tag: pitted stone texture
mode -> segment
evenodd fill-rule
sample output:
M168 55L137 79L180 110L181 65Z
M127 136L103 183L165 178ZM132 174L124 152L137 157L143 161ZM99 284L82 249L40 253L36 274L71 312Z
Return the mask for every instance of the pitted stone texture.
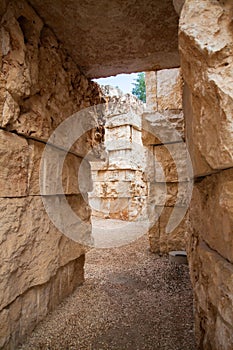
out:
M197 1L193 0L185 3L182 13L180 23L180 48L183 74L192 96L191 100L193 112L192 121L192 138L190 141L194 143L198 153L194 156L200 161L202 157L209 167L215 170L218 169L228 168L233 166L233 95L232 91L233 75L233 56L231 23L232 19L232 6L231 1L220 2L206 1Z
M189 181L192 176L192 168L189 162L188 153L186 147L184 143L177 143L173 144L169 144L165 146L154 146L154 157L155 179L156 182L180 182Z
M188 214L184 208L162 207L157 206L153 209L152 207L153 221L151 218L151 227L149 230L149 234L150 250L155 253L167 254L173 250L185 250L186 244L186 237L189 225ZM183 217L183 218L179 225L176 226L172 232L167 232L167 225L173 212L173 221L176 221L176 217Z
M183 111L177 110L167 110L160 112L147 112L143 113L142 122L142 139L144 145L157 145L169 143L174 142L181 142L184 138L184 120Z
M178 30L178 17L176 13L171 0L148 0L138 3L131 0L124 1L114 0L110 2L102 0L97 3L91 0L89 0L84 3L71 0L65 3L60 0L55 3L51 0L42 1L40 0L30 0L30 2L49 27L51 27L68 52L87 75L93 78L115 75L119 73L129 73L139 71L148 71L152 70L179 66L177 34ZM75 23L79 24L77 27Z
M97 85L86 78L68 55L64 53L60 44L51 30L46 27L34 11L25 1L10 3L2 19L2 29L0 38L2 50L1 49L2 64L0 84L2 90L0 105L1 114L0 125L9 131L13 130L28 137L32 137L46 141L57 126L67 118L82 109L101 102L100 91ZM93 142L91 132L84 134L73 148L79 154L84 156L91 147Z
M233 269L233 265L211 249L202 241L198 244L198 240L194 239L191 244L190 247L189 261L191 269L191 279L193 284L196 316L196 330L198 343L197 346L216 350L220 349L227 350L231 349L233 346L232 326L233 322L232 309L232 291Z
M45 151L45 144L33 140L29 140L29 159L30 159L28 175L28 179L29 195L51 195L62 194L61 189L64 194L78 194L81 192L86 192L92 190L90 167L85 160L70 153L66 154L66 152L54 147L47 145L46 152L47 161L43 170L41 167L41 159ZM45 173L48 180L46 183L46 188L40 188L40 175L43 179ZM62 174L62 187L60 190L59 181L59 167L63 169ZM84 186L83 180L85 180L85 189ZM61 163L64 158L64 164Z
M0 309L4 308L19 296L29 289L37 285L48 282L56 273L59 267L66 264L70 261L74 260L84 253L84 249L79 244L72 242L67 238L63 237L61 233L54 227L46 213L40 197L32 197L4 199L0 199L1 213L1 239L0 243L2 260L5 262L1 269L1 288L5 292L1 294L0 305ZM90 212L80 213L80 210L83 206L83 200L77 196L72 196L71 200L74 208L79 215L84 215L87 221L90 217ZM70 251L62 248L65 245L69 244L73 247ZM50 198L54 201L54 196Z
M157 101L158 111L169 109L172 110L178 109L182 109L182 94L183 82L180 69L176 68L177 69L173 69L157 70Z
M157 111L158 107L157 102L157 73L156 71L152 71L150 72L146 72L145 75L146 93L146 107L147 111Z
M19 197L26 196L28 192L28 181L29 151L28 142L23 138L11 133L1 130L0 131L0 155L1 159L0 174L0 191L1 189L0 197Z
M218 174L210 176L195 184L191 206L191 221L194 233L208 244L210 248L216 251L223 257L232 263L233 263L233 242L232 238L233 222L233 204L232 200L233 196L233 170L225 170Z

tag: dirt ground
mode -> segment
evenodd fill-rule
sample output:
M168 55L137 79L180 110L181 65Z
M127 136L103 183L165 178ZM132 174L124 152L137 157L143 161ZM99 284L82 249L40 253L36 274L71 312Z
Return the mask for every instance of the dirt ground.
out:
M136 241L126 246L110 249L93 249L86 255L85 273L86 281L52 313L38 326L20 350L35 350L39 349L50 350L172 350L195 350L195 343L193 329L193 317L192 294L187 265L177 266L169 263L166 257L160 257L149 252L148 241L146 234Z

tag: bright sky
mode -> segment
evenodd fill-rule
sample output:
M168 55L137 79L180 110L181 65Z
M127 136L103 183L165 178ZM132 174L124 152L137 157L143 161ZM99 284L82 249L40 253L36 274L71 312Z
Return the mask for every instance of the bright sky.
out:
M117 86L125 93L132 93L132 90L134 86L133 83L135 83L134 79L136 79L138 74L139 73L134 73L130 74L119 74L119 75L106 78L95 79L94 81L101 85L110 85L115 87Z

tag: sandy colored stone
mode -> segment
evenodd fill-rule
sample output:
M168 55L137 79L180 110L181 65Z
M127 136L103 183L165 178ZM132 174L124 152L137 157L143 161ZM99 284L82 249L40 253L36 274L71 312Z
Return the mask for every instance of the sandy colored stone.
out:
M174 142L178 142L184 139L184 119L183 112L179 110L166 110L159 112L147 112L143 113L142 120L142 139L144 145L156 145L169 143Z
M195 184L191 206L191 218L192 226L196 235L200 237L214 250L218 252L222 256L233 263L233 243L232 239L233 219L233 204L232 200L233 196L233 170L227 170L218 174L210 176Z
M200 347L204 343L206 347L213 349L222 349L227 350L231 349L233 345L232 330L232 287L233 265L207 246L202 240L199 244L195 243L190 253L191 275L194 290L195 302L195 306L197 314L196 323L196 330L199 335ZM200 270L200 266L205 266L205 269Z
M4 310L0 312L0 321L1 325L0 334L0 347L3 348L4 348L5 344L6 346L8 342L10 337L10 332L9 315L9 310Z
M183 82L180 69L178 67L173 69L166 69L157 71L157 105L158 111L169 109L173 110L174 109L182 109L182 96Z
M161 68L177 67L179 64L179 59L177 45L178 17L171 1L165 0L163 2L147 0L144 2L136 5L128 1L120 3L115 0L107 5L103 0L97 4L89 1L84 4L80 4L72 1L65 5L61 0L57 1L56 6L51 0L47 0L42 3L40 0L31 0L30 2L49 27L51 27L70 55L75 58L75 63L81 67L86 75L93 78L115 75L122 72L126 73L146 71ZM73 24L79 23L78 28Z
M19 3L15 2L8 6L2 21L2 29L1 39L3 60L1 82L1 86L6 89L1 97L1 112L0 125L9 131L14 130L21 134L46 141L60 123L75 113L95 103L97 104L101 102L99 87L81 74L79 69L72 59L63 51L52 31L44 26L43 22L31 7L24 0ZM73 147L77 154L85 155L92 146L92 135L91 131L82 136Z
M177 207L187 206L189 205L189 201L191 197L192 191L192 184L188 183L189 182L177 183L162 183L156 182L158 183L150 183L149 186L149 201L156 205L160 206L164 205L168 207L179 206Z
M65 254L60 250L61 234L53 225L46 214L40 197L27 197L15 199L0 199L1 209L1 236L0 244L2 253L1 257L4 262L1 271L1 289L5 291L1 296L1 302L0 300L1 309L10 303L17 297L33 286L47 282L55 274L61 263L66 263L75 258L84 253L80 245L72 242L76 248L76 252L69 255L69 253ZM72 207L80 212L81 207L79 202L73 199L73 203ZM87 221L89 217L85 214Z
M193 136L191 140L195 145L201 156L212 169L219 169L228 168L233 166L233 138L232 133L233 117L232 113L233 107L232 83L233 79L232 75L233 69L232 41L231 22L232 18L231 13L231 4L229 0L223 4L209 0L197 2L193 1L189 1L184 5L180 22L180 33L179 37L183 76L190 90L192 97L192 105L193 111L192 124Z
M192 165L189 159L188 154L185 143L177 143L173 144L169 144L165 146L154 146L154 156L155 178L155 182L181 182L188 181L192 176Z
M8 132L0 130L0 155L1 159L0 174L0 197L15 197L26 196L28 192L28 187L27 178L28 174L29 154L29 149L27 141L23 138Z
M158 106L157 105L157 73L156 71L152 71L150 72L146 72L145 75L146 93L146 107L147 111L157 111Z
M59 168L63 169L62 174L62 182L64 194L79 194L81 190L91 190L92 188L90 168L86 165L87 161L83 161L82 158L76 156L70 153L67 154L61 150L51 146L46 145L46 158L47 160L44 169L41 168L41 159L44 154L45 156L45 144L31 140L29 142L29 149L30 159L28 175L29 193L31 195L36 195L40 194L45 195L52 195L61 194L59 183ZM43 179L44 174L46 174L47 183L46 184L46 188L40 188L40 175ZM62 160L64 159L63 167L62 166ZM85 184L83 182L85 178ZM83 186L86 185L86 188Z
M155 253L168 254L169 251L176 250L186 250L186 238L188 227L188 215L185 208L161 207L157 206L152 210L153 214L153 222L151 219L151 228L149 231L149 237L150 247L151 251ZM170 232L168 223L171 217L171 219L174 228ZM180 222L177 226L177 220Z
M138 114L138 113L131 110L127 113L119 115L114 116L110 116L110 115L106 118L106 122L105 124L106 128L111 128L126 125L132 125L134 128L141 129L141 115Z

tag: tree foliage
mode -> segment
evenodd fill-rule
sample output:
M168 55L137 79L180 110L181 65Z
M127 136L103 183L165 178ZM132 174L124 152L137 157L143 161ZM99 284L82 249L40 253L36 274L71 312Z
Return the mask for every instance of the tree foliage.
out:
M138 78L133 80L135 80L134 87L132 90L132 94L136 96L137 96L138 99L144 102L146 102L146 94L145 77L145 73L139 73L137 77Z

